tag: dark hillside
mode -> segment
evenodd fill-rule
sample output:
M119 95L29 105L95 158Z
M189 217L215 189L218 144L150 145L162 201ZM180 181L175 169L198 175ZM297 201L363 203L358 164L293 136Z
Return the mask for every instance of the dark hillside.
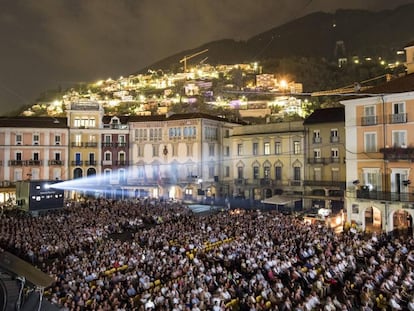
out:
M313 13L295 20L252 37L246 41L235 41L231 39L227 39L210 42L194 49L184 51L161 60L139 71L144 72L150 68L178 70L183 66L178 62L186 55L190 55L204 49L209 48L208 52L191 59L190 63L196 64L208 56L208 63L214 65L258 61L274 58L306 57L333 60L335 56L335 46L337 41L344 41L346 56L350 57L355 55L387 58L395 57L395 52L402 49L406 43L414 40L414 33L412 23L414 19L414 3L391 10L386 10L378 12L372 12L360 10L339 10L333 14L320 12Z

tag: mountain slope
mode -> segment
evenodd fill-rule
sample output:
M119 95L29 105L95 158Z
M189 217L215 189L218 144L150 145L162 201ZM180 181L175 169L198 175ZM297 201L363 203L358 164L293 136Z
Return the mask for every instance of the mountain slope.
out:
M310 14L252 37L246 41L235 41L231 39L221 40L208 43L194 49L181 52L159 61L139 71L143 72L150 68L178 70L182 65L178 62L186 55L190 55L208 47L209 52L194 58L189 62L196 63L208 55L208 63L213 65L223 63L229 64L234 63L258 61L271 58L304 57L313 57L331 59L335 59L335 46L337 41L343 41L345 46L345 52L348 57L353 55L390 58L395 57L396 50L401 50L406 44L414 39L414 34L411 21L414 20L414 4L408 4L392 10L386 10L378 12L372 12L360 10L339 10L333 14L320 12Z

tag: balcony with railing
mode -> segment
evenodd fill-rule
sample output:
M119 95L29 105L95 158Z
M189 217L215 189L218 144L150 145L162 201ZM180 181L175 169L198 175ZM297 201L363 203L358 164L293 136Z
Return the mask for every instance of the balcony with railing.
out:
M328 158L320 157L311 157L313 158L308 158L308 164L326 164L328 162L327 159Z
M23 166L25 161L21 160L9 160L8 163L9 166Z
M114 145L113 144L112 142L102 142L101 145L101 147L106 147L110 148Z
M125 160L119 160L121 161L117 161L114 163L118 166L128 166L129 162Z
M339 136L331 136L330 138L330 142L333 143L338 143L340 141Z
M321 144L322 142L322 138L320 137L313 137L313 143L316 144Z
M247 179L243 178L238 178L234 180L234 184L239 186L244 185L246 185L247 181Z
M268 178L251 178L249 179L236 179L235 181L235 185L256 186L272 186L274 185L274 181L272 179Z
M128 143L126 142L117 142L116 144L115 142L115 147L127 147L128 145Z
M405 113L399 113L395 114L390 114L389 117L389 123L393 124L398 123L406 123L407 121L407 114Z
M273 184L273 180L269 178L264 178L260 179L260 185L263 186L272 186Z
M96 166L97 165L97 161L95 160L91 160L89 161L85 161L85 165L88 166Z
M73 160L75 161L71 161L71 165L74 166L82 166L84 162L85 161L79 160Z
M380 201L401 202L409 202L414 203L414 193L408 193L410 192L404 193L389 192L381 191L370 191L367 189L360 189L362 190L357 190L357 198L361 199L376 200Z
M38 166L42 165L42 161L40 160L27 160L26 162L25 160L25 165L28 166Z
M5 188L14 187L15 185L15 183L8 180L2 180L4 181L0 181L0 188Z
M83 147L83 143L81 142L71 142L71 147Z
M158 186L158 179L150 178L142 177L144 178L129 178L128 181L128 185L133 186Z
M331 157L326 159L329 161L327 162L331 164L345 163L345 158L343 157Z
M289 183L290 186L301 186L303 185L303 181L299 180L290 180Z
M304 186L315 187L329 187L336 188L345 189L346 183L345 181L338 181L320 180L305 180L304 182Z
M378 123L378 116L363 116L365 117L361 117L361 125L364 126L377 125Z
M51 167L52 165L56 166L60 166L64 165L64 161L60 160L49 160L48 163Z
M104 124L103 127L105 129L127 129L129 128L127 124L113 123L111 124Z
M251 186L257 186L261 185L261 179L257 178L252 178L250 179L246 179L246 180L245 184Z
M44 161L39 160L9 160L8 162L9 166L41 166L43 162Z
M94 148L98 146L98 143L96 142L85 142L84 145L84 147L90 147Z
M410 161L414 161L414 148L412 147L403 148L401 147L396 147L394 148L381 148L380 151L384 156L384 160L393 161L405 160Z

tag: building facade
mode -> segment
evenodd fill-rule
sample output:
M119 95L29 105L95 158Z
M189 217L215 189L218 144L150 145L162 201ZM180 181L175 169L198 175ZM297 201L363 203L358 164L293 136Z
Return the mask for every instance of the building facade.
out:
M119 117L115 116L104 116L102 121L103 125L100 136L101 145L100 146L100 158L102 159L100 165L100 170L103 176L102 182L109 191L105 191L105 196L110 197L123 197L124 195L122 188L127 182L130 163L130 154L129 147L130 143L129 138L129 130L128 117L126 116Z
M131 164L128 185L129 189L137 195L171 198L193 199L213 199L229 195L230 165L226 163L225 154L230 154L230 145L229 141L232 129L240 125L214 116L198 113L194 114L176 114L168 117L164 116L131 117L129 121L131 144Z
M414 201L412 181L414 176L414 73L409 72L404 76L390 81L367 91L370 95L344 101L346 120L345 126L346 134L347 187L346 198L347 222L354 223L363 229L390 232L397 229L412 230L412 222L414 215Z
M66 118L38 117L34 118L20 117L2 117L0 120L0 161L2 165L0 172L0 180L2 181L0 195L0 204L15 199L15 182L23 180L65 180L69 177L67 167L69 156L68 150L69 140L69 130L66 123Z
M345 112L343 107L336 107L316 110L309 116L305 119L304 124L306 136L306 164L304 185L305 190L304 199L304 206L307 208L322 208L328 210L334 214L342 212L344 203L343 200L346 181L345 140Z
M304 150L305 136L304 129L302 121L286 122L253 125L246 125L234 128L231 138L232 166L232 170L234 179L233 190L233 196L249 200L251 205L257 205L263 200L277 194L286 194L292 196L297 196L291 201L298 201L297 205L301 205L303 190L303 182L305 167L305 148Z
M70 103L66 109L68 126L70 129L70 135L69 139L70 143L69 179L73 179L96 175L96 174L101 173L101 168L100 164L102 160L101 157L101 134L103 127L102 119L103 121L104 111L102 105L95 102L78 102L74 103Z

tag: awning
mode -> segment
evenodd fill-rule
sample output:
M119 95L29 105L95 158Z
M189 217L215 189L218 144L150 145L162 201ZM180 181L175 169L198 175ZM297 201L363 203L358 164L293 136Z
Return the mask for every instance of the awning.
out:
M280 195L277 195L273 196L264 200L262 200L262 203L267 204L284 205L288 204L294 201L294 199L292 198Z

